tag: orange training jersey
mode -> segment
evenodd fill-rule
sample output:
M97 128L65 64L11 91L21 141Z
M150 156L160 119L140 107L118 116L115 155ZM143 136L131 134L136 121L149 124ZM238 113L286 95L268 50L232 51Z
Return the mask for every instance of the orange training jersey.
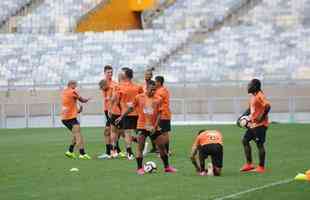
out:
M112 95L110 103L111 104L109 108L110 108L110 112L115 115L121 115L121 108L119 100L120 99L119 92L119 85L115 83L113 88L112 89ZM113 100L113 105L112 102L112 98Z
M167 88L162 86L163 87L158 88L156 91L155 95L160 97L162 100L161 115L160 119L166 120L170 120L171 119L170 102L170 94Z
M104 91L102 91L102 93L104 101L104 111L108 111L111 105L111 99L113 94L113 90L116 84L117 83L111 80L109 81L108 82L108 89Z
M259 91L256 95L252 95L250 99L250 118L253 124L252 126L254 127L263 126L261 125L268 127L269 124L268 115L265 120L259 123L257 122L257 118L263 114L265 110L266 105L270 105L263 92Z
M134 103L135 97L139 94L143 92L143 91L142 87L135 84L129 81L127 81L119 84L119 91L118 89L119 101L120 105L122 114L124 114L128 109L128 108L133 106L133 101ZM133 109L135 110L127 115L129 116L137 116L137 113L135 109Z
M138 129L142 129L149 130L153 128L155 128L156 124L157 117L159 116L160 112L161 100L160 98L155 96L151 97L149 97L144 93L136 96L134 102L134 106L138 114L137 130Z
M62 120L67 120L71 119L76 118L78 114L77 101L79 97L79 95L76 89L66 88L62 93L62 107L61 114Z
M194 145L199 146L210 144L223 144L223 139L222 135L219 131L213 130L207 130L197 136L195 141L194 144Z

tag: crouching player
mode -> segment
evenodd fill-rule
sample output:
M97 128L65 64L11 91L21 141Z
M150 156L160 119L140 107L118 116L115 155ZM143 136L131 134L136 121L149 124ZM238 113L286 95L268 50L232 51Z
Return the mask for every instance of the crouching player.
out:
M213 168L207 170L213 170L213 176L220 176L221 174L221 170L223 166L223 139L222 135L219 131L213 130L200 130L192 146L191 159L192 162L200 176L205 176L210 173L211 175L212 173L212 172L208 172L205 168L205 161L208 157L210 154ZM198 164L197 162L198 159Z
M164 166L164 171L168 173L173 173L177 171L177 170L169 165L169 159L167 150L165 146L169 139L167 136L161 133L158 126L160 117L161 100L159 97L155 97L156 86L154 81L148 81L147 88L145 93L137 95L133 103L133 107L129 107L126 113L122 117L122 118L135 109L137 111L138 115L137 129L138 133L138 142L136 152L137 172L140 176L144 174L143 163L143 149L145 144L145 140L148 135L155 143L160 153L160 156L163 162Z

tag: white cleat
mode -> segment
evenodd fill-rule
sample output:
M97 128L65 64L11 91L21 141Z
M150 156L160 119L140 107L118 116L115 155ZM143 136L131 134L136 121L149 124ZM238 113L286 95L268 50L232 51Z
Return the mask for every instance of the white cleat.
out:
M208 163L207 168L208 172L207 170L207 175L210 176L214 176L213 170L213 166L212 163Z
M119 156L117 152L118 151L111 151L111 157L113 158L117 158Z
M134 155L132 153L131 155L127 154L127 159L130 160L134 160Z
M101 159L111 159L111 156L105 153L104 153L100 155L96 158Z

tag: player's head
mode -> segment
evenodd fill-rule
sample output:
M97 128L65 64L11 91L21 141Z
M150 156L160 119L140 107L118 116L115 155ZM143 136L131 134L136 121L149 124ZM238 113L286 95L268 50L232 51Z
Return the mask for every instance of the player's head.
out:
M155 77L156 87L161 87L164 83L164 77L162 76L157 76Z
M261 91L261 83L259 79L253 79L249 82L248 87L248 93L251 94L255 94L260 91Z
M148 81L152 79L153 77L153 71L156 69L152 68L147 68L149 69L146 69L144 73L144 77L145 81Z
M155 81L151 80L150 79L147 83L146 92L147 96L151 97L154 96L156 89L156 85Z
M108 89L108 85L107 80L103 79L98 83L100 90L107 90Z
M113 69L111 65L106 65L104 68L104 74L106 79L112 79L113 73Z
M120 77L120 80L132 80L133 76L133 71L132 69L127 67L123 67L121 70L121 73L118 75L120 75L119 79Z
M68 81L67 86L68 88L75 89L77 86L77 81L73 80L69 80L71 81Z
M197 135L199 135L207 130L203 129L199 131L198 131Z

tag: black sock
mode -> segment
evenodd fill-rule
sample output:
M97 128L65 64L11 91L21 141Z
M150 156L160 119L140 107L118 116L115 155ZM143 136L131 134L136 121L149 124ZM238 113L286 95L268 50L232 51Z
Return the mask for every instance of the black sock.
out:
M69 147L69 152L73 153L74 152L74 148L75 144L71 144Z
M168 154L169 154L169 143L165 144L165 147Z
M263 146L259 148L259 166L264 167L265 165L265 149Z
M165 168L167 168L169 165L168 156L167 155L163 155L162 157L161 155L161 158L163 162Z
M129 148L126 148L126 152L127 150L128 155L132 155L133 154L132 151L131 147L127 147Z
M106 144L106 153L107 155L111 155L111 153L112 145L110 144Z
M119 146L119 141L116 142L116 148L118 154L119 152L120 154L121 150Z
M136 158L137 165L137 169L138 169L142 168L143 162L143 158L141 157L137 158L139 157Z
M152 150L156 150L156 145L154 141L152 140L151 139L152 146Z
M83 148L79 150L80 154L81 155L85 155L86 154L84 149Z

